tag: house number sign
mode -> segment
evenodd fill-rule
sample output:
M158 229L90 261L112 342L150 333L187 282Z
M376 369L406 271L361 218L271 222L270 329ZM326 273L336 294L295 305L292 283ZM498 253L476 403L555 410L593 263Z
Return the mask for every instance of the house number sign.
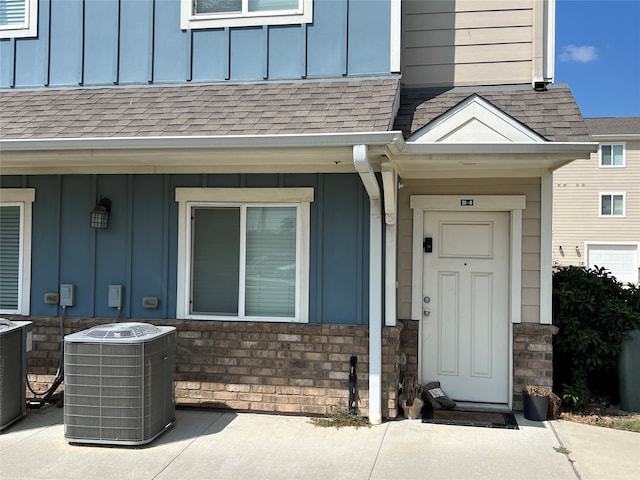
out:
M472 199L461 199L460 202L460 206L473 206L474 204L474 200Z

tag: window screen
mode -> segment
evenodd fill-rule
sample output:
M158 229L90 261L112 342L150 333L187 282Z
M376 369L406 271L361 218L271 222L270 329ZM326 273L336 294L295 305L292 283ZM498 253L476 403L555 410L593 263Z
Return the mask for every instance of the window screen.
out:
M601 165L606 166L620 166L624 165L623 149L623 145L603 145L601 148Z
M191 313L227 316L274 317L294 317L296 304L297 242L297 207L274 207L249 206L245 207L197 207L193 209L192 226L192 276ZM244 313L240 304L244 297Z

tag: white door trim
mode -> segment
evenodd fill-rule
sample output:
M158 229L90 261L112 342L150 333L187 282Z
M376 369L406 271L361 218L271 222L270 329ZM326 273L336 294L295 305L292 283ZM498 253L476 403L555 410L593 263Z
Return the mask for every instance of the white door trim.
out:
M424 211L455 211L459 212L506 211L510 213L510 255L509 264L510 277L509 298L509 370L508 389L509 393L508 406L511 407L513 398L513 361L512 357L513 347L513 329L512 324L521 322L521 288L522 242L522 212L526 207L526 196L522 195L413 195L410 199L410 207L413 211L412 284L411 318L420 322L420 336L422 324L423 268L423 247ZM418 357L419 376L421 375L422 353L419 347Z

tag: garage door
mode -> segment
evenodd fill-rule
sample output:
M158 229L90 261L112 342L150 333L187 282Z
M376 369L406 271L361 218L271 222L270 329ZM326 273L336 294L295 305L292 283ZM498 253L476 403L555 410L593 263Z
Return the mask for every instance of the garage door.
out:
M638 283L638 247L634 245L590 245L588 248L588 266L592 268L596 266L605 268L611 271L612 275L616 277L620 282L627 283Z

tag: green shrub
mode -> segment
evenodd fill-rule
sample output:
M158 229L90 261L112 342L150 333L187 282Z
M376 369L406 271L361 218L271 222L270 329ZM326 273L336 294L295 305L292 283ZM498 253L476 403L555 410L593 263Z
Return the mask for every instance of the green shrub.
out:
M553 276L553 323L560 329L554 340L554 385L561 385L561 396L565 402L577 406L587 403L590 396L596 393L605 395L615 398L617 394L617 361L623 342L629 335L629 330L640 327L640 294L639 289L630 285L626 287L609 274L604 268L588 269L573 267L562 267Z

